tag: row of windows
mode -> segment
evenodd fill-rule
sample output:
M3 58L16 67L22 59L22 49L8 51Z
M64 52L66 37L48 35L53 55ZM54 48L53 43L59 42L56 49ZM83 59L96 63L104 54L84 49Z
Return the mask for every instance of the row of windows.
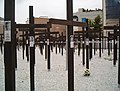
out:
M120 0L106 0L106 18L109 19L118 19L120 16Z

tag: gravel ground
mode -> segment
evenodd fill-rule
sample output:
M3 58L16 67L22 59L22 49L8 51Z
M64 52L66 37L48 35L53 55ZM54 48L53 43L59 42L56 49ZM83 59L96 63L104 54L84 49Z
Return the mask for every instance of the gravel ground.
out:
M98 51L96 54L92 59L90 62L90 71L91 75L89 77L85 77L83 76L85 67L83 66L82 65L82 55L78 56L77 55L77 51L75 52L74 61L74 67L75 65L74 71L75 69L74 76L75 76L74 79L75 84L74 86L75 90L73 91L120 91L120 89L117 82L118 74L118 62L117 65L115 67L112 65L112 61L107 60L112 58L112 56L108 57L107 55L107 51L105 49L103 55L102 53L102 58L99 58L99 56ZM45 61L44 56L41 55L39 50L40 49L36 48L36 55L35 74L35 91L68 91L67 88L68 80L67 82L68 72L66 69L66 54L64 50L64 56L61 56L61 54L55 54L55 50L51 55L51 71L47 71L47 65L46 67L47 62ZM18 68L16 71L16 91L30 91L30 85L29 76L30 78L29 72L30 74L29 67L29 62L27 62L25 58L25 60L22 59L22 50L21 50L17 52L18 56ZM2 56L0 52L0 91L4 91L4 69L3 54Z

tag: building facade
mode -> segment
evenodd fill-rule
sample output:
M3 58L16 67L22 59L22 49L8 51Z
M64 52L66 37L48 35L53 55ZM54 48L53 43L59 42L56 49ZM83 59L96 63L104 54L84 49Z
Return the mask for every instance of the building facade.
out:
M91 19L89 20L94 20L96 16L97 18L98 14L102 19L102 10L101 9L91 10L86 9L82 8L80 8L79 7L78 12L73 13L73 16L75 19L76 17L79 22L83 22L81 21L85 18ZM74 31L81 31L83 29L80 27L76 28L78 27L74 27Z
M61 34L62 31L65 36L66 26L62 25L54 24L52 24L52 28L49 30L52 32L59 32ZM49 23L49 18L47 17L35 17L34 20L34 24L47 24L48 21ZM45 30L47 28L35 28L35 30ZM28 25L29 21L28 18L26 22Z
M77 16L78 17L78 21L82 22L82 18L89 18L90 20L94 20L95 17L99 15L100 15L102 19L102 10L101 9L91 10L86 9L82 8L80 8L79 7L78 12L73 13L73 16Z
M4 20L1 16L0 19L0 34L4 33L3 32L3 30Z
M106 0L106 19L116 19L120 18L120 0Z
M103 17L104 23L104 25L114 25L119 24L120 12L120 0L102 0L103 4L103 10L104 14L103 15L104 19Z

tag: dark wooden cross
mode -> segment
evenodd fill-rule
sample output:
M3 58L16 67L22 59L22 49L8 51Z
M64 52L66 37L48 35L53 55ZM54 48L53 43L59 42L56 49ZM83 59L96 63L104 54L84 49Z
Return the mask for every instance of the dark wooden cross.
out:
M32 5L31 7L30 5L29 18L29 23L31 24L15 24L15 0L5 0L5 6L4 4L5 13L4 15L5 21L10 21L11 23L11 30L9 34L11 34L9 41L5 41L4 49L4 53L5 71L5 91L15 91L15 71L16 49L15 40L16 42L16 37L15 29L18 28L29 28L30 34L30 83L31 91L33 91L35 90L34 81L34 72L35 56L35 52L34 37L34 33L33 29L35 28L39 28L43 27L46 28L46 26L49 33L50 31L50 25L49 23L47 24L39 25L41 24L34 24L33 9ZM74 91L74 64L73 49L73 45L71 45L73 41L73 26L86 26L86 24L85 23L73 22L73 1L71 0L67 0L67 20L58 20L50 19L50 21L48 22L55 24L60 24L67 25L68 29L67 27L67 51L68 57L67 55L68 63L68 91ZM50 45L48 45L48 50L50 50ZM48 34L48 40L49 42L49 38L50 34ZM51 51L48 51L48 55L50 52ZM6 30L5 32L7 32Z
M118 66L118 84L120 84L120 19L119 20L119 26L113 25L115 26L104 26L104 29L107 30L114 30L113 39L114 43L113 41L114 45L114 55L113 53L114 56L113 65L116 65L117 55L117 45L116 40L117 42L117 36L119 36L119 53ZM117 31L118 29L119 31Z

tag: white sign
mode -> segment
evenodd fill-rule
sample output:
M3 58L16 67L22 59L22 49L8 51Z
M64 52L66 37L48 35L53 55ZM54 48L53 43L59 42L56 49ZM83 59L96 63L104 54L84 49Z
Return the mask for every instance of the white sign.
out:
M26 44L28 44L29 43L27 38L26 40Z
M70 35L70 48L74 48L74 36L72 35Z
M4 29L4 41L7 42L11 42L11 21L5 21L5 22L4 26L5 24Z
M47 45L51 44L49 43L49 39L47 39Z
M31 36L29 37L30 39L30 47L34 47L35 42L34 37L35 36Z
M118 41L115 39L115 43L116 45Z
M89 40L90 39L86 38L86 45L89 45Z

